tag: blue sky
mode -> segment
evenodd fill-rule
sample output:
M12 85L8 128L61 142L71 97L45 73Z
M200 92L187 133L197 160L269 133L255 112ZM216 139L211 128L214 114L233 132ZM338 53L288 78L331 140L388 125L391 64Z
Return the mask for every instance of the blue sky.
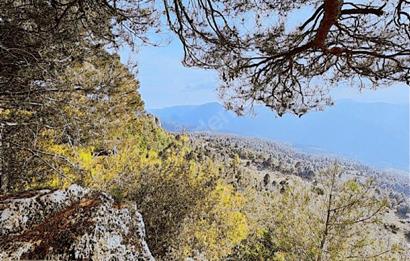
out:
M132 53L127 50L122 50L121 55L123 62L130 58L138 62L138 78L141 83L141 87L140 91L148 109L167 107L177 105L188 105L201 104L209 102L219 101L217 96L218 78L216 73L211 70L205 70L193 68L186 68L181 63L183 52L179 42L167 35L161 40L172 41L168 44L163 44L159 47L149 46L142 46L137 52ZM362 102L382 102L400 104L409 104L409 86L398 85L375 90L366 90L361 94L357 89L344 87L335 88L332 92L337 106L337 100L346 99L350 99Z

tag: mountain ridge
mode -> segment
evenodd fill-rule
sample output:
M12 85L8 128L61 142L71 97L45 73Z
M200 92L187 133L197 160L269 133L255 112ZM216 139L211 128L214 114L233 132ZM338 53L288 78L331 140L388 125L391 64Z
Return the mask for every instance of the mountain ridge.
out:
M390 168L409 171L409 139L408 135L409 129L409 109L407 105L376 102L368 102L364 103L347 100L340 100L334 105L321 112L311 112L299 118L292 115L285 115L279 118L266 108L261 106L255 106L255 116L238 117L232 112L228 111L220 104L216 102L199 105L183 105L149 110L160 119L163 126L169 131L207 131L219 133L230 133L245 136L264 138L289 144L307 152L335 154L379 168Z

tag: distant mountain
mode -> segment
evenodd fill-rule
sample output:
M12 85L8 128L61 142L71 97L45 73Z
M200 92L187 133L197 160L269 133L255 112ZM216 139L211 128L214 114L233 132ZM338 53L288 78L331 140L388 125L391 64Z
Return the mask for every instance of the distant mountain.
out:
M237 117L234 113L225 110L223 106L217 103L213 103L191 106L177 106L151 110L151 112L160 118L164 127L171 131L208 131L220 133L231 133L246 136L250 136L269 139L288 143L306 151L318 153L336 154L380 168L393 168L409 171L409 106L383 103L361 103L345 100L321 112L311 112L300 118L292 115L286 115L281 118L277 117L267 108L260 106L256 107L254 116Z

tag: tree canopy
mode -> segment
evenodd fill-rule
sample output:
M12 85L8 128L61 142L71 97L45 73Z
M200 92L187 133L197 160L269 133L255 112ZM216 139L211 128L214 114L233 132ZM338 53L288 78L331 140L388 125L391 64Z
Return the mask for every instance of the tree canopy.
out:
M248 1L227 0L215 1L192 0L164 0L169 25L182 42L185 51L184 65L218 69L222 83L220 88L221 96L226 102L227 107L241 113L250 108L256 102L262 103L281 115L288 112L300 115L312 109L320 109L332 103L328 90L332 87L345 84L360 88L369 88L396 83L410 84L410 2L405 0L348 1L336 0L310 1L279 0L269 1L262 0Z
M10 189L5 172L11 180L13 175L17 177L24 173L35 160L40 158L38 151L38 137L45 129L56 128L68 128L57 124L65 121L64 103L71 98L73 93L90 94L97 92L104 92L108 88L99 88L98 84L91 86L85 86L77 79L77 83L63 82L62 76L66 73L66 68L77 66L93 56L106 56L104 49L112 49L125 42L132 45L137 38L144 39L144 34L154 23L154 12L151 2L125 0L120 3L116 1L64 0L5 0L0 3L0 150L0 190L6 190Z

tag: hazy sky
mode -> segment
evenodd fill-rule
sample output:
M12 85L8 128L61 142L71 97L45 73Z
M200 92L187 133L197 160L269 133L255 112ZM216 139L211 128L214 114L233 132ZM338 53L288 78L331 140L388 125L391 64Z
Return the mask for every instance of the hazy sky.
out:
M137 53L133 54L125 50L120 53L124 63L131 54L133 60L136 59L139 66L138 78L141 83L141 87L140 91L148 109L159 108L177 105L186 105L201 104L218 100L217 92L218 80L217 74L213 71L189 68L184 67L181 63L183 52L178 41L174 40L169 44L159 47L145 46L141 47ZM403 86L396 86L375 90L368 90L362 93L353 88L337 88L333 90L333 97L336 101L339 99L351 99L364 102L372 102L376 101L381 102L407 104L409 103L409 87Z

